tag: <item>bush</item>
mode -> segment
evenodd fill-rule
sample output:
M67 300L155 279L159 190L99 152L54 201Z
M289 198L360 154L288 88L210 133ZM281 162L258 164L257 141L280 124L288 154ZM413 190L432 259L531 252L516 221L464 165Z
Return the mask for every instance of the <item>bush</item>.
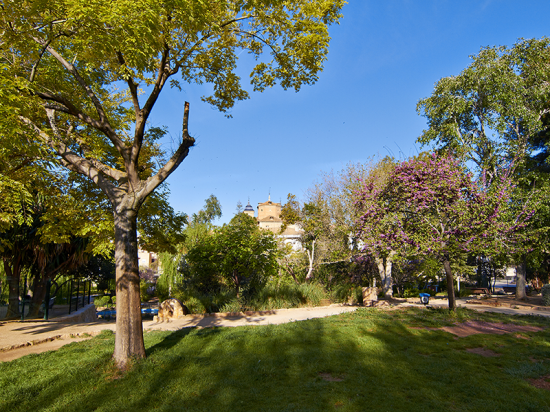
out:
M241 305L240 301L236 298L234 298L234 299L225 304L221 309L221 312L233 312L231 313L240 312L241 310Z
M550 284L547 284L542 287L541 291L543 303L544 306L550 306Z
M94 299L94 305L97 307L108 307L108 308L113 306L111 302L111 298L109 295L105 295Z
M362 288L356 284L350 283L342 284L337 286L333 289L332 296L335 301L341 303L347 303L351 299L353 304L358 304L362 302Z
M460 291L457 291L455 288L455 296L461 298L470 296L472 294L470 290L464 287L465 288L461 288Z
M409 298L418 297L420 293L428 293L432 297L436 295L436 291L429 289L409 289L405 290L403 295L405 298Z

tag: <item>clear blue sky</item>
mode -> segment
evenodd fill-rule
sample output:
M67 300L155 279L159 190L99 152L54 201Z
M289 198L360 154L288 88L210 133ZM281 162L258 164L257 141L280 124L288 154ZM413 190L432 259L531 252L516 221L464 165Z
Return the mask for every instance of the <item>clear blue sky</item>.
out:
M175 210L190 214L198 211L210 194L216 195L222 204L223 216L219 223L228 222L233 215L239 199L245 206L249 198L253 207L266 200L270 191L272 200L284 202L289 192L302 198L305 190L312 185L322 171L340 170L349 162L362 162L373 156L393 155L398 158L410 157L422 149L415 141L427 124L415 111L418 100L431 94L435 82L442 77L457 74L470 63L469 56L478 53L482 46L511 45L519 38L538 38L549 35L550 1L530 0L351 0L344 8L341 24L330 28L332 39L328 60L317 84L305 87L298 93L277 87L261 93L250 92L251 99L238 103L231 111L233 118L229 119L199 99L210 89L186 85L183 92L171 90L163 96L153 113L152 125L166 125L175 141L181 134L181 123L184 100L191 103L189 131L197 140L189 155L168 180L171 192L170 201ZM243 60L243 74L250 73L250 66Z

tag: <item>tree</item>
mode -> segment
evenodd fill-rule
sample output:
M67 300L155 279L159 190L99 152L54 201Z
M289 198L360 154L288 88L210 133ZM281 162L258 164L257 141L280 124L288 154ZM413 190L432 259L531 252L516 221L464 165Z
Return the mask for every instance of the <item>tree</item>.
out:
M340 262L350 262L359 252L359 240L356 236L357 232L356 224L357 220L355 204L355 192L360 189L362 182L366 179L370 178L382 181L394 163L391 158L385 158L375 164L373 158L364 163L350 163L343 169L337 172L332 171L322 173L319 180L312 185L306 192L304 205L300 206L294 195L289 194L287 202L283 207L281 217L284 222L283 231L287 224L298 223L304 231L302 242L308 255L309 265L307 279L312 278L314 267L318 264L334 264ZM379 266L381 278L385 281L391 278L391 260L386 254L382 255L378 254L371 256ZM385 291L391 294L391 282L384 282L390 285Z
M288 193L287 202L281 209L281 218L283 221L282 232L289 225L294 224L298 225L302 232L300 242L306 252L309 263L308 271L305 279L309 280L313 278L314 263L316 258L316 243L321 235L323 230L322 224L323 220L321 216L322 210L320 206L312 203L307 203L301 206L294 195Z
M451 264L463 252L484 252L511 248L521 242L513 236L532 215L532 210L523 210L512 220L506 215L513 212L508 208L511 186L510 181L506 179L487 188L478 186L456 160L449 156L438 156L433 154L404 162L398 165L381 188L368 181L358 195L358 205L361 215L359 226L366 250L378 249L397 250L404 247L409 249L411 254L429 257L437 260L443 265L446 275L450 309L455 311L454 279Z
M183 82L209 83L213 85L213 95L202 98L223 112L248 96L235 72L238 53L244 49L259 59L250 76L254 90L261 91L279 82L283 88L299 90L302 85L316 82L329 45L328 25L338 22L344 0L288 1L276 0L256 2L239 0L208 2L197 0L180 0L165 2L147 0L142 2L58 0L32 3L7 2L1 5L2 43L0 81L10 107L9 121L15 120L11 127L3 127L13 139L31 138L52 154L62 166L88 177L108 198L112 206L115 230L115 257L117 268L117 331L113 356L119 367L125 367L131 358L145 356L141 318L136 233L138 212L148 196L175 170L188 154L195 141L189 133L189 103L184 106L182 137L177 150L158 166L143 161L147 124L159 95L167 85L181 87L174 77L178 72ZM271 59L261 59L265 47L271 55Z
M188 275L195 278L194 283L205 292L216 285L230 285L235 291L237 298L241 296L243 286L250 295L262 288L269 276L277 274L277 244L273 234L268 231L264 231L259 228L255 219L243 213L234 216L230 223L215 229L211 235L207 236L188 252L185 258L190 267Z
M429 127L418 140L424 144L435 144L439 149L453 154L465 164L476 164L475 172L496 181L495 177L507 172L513 162L514 178L518 187L514 196L525 201L533 196L533 190L547 185L548 178L540 175L547 173L546 156L548 144L548 121L550 110L548 97L550 93L550 38L520 40L512 47L489 47L482 49L469 66L458 75L444 78L438 81L431 97L420 100L416 109L427 117ZM518 283L515 294L519 298L525 298L526 252L520 251L513 257L518 266ZM548 199L539 202L538 230L548 231L550 213L542 206ZM546 236L536 236L540 244L524 249L547 249ZM539 197L548 190L536 193Z

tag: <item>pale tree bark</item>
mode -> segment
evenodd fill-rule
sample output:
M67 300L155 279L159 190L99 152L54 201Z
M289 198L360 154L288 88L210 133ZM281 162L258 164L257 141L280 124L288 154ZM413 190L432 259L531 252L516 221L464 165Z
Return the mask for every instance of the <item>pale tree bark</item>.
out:
M526 300L526 263L524 259L520 264L516 266L516 290L515 295L516 299L521 300Z
M306 276L306 280L310 280L313 276L313 268L315 249L315 240L313 240L312 245L312 249L310 253L310 251L306 249L307 254L309 261L309 265L308 272Z
M376 258L376 263L378 267L379 272L382 284L382 289L384 296L389 297L393 297L393 282L392 273L393 257L396 253L392 251L387 257L381 258Z
M450 261L448 257L446 257L443 262L444 269L446 274L447 285L449 308L452 312L456 310L456 303L454 287L454 280L451 268Z

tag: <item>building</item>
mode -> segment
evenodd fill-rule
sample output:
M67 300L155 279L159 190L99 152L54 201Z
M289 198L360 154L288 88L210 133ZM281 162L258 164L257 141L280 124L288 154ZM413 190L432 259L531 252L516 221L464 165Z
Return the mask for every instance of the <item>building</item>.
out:
M279 238L284 239L285 243L290 243L296 251L297 250L301 249L300 237L303 232L298 225L288 225L281 234L281 229L283 222L280 215L282 208L281 203L272 202L269 195L268 202L258 203L258 215L256 218L254 208L248 203L243 212L248 215L256 219L260 228L264 230L268 230L274 233Z

